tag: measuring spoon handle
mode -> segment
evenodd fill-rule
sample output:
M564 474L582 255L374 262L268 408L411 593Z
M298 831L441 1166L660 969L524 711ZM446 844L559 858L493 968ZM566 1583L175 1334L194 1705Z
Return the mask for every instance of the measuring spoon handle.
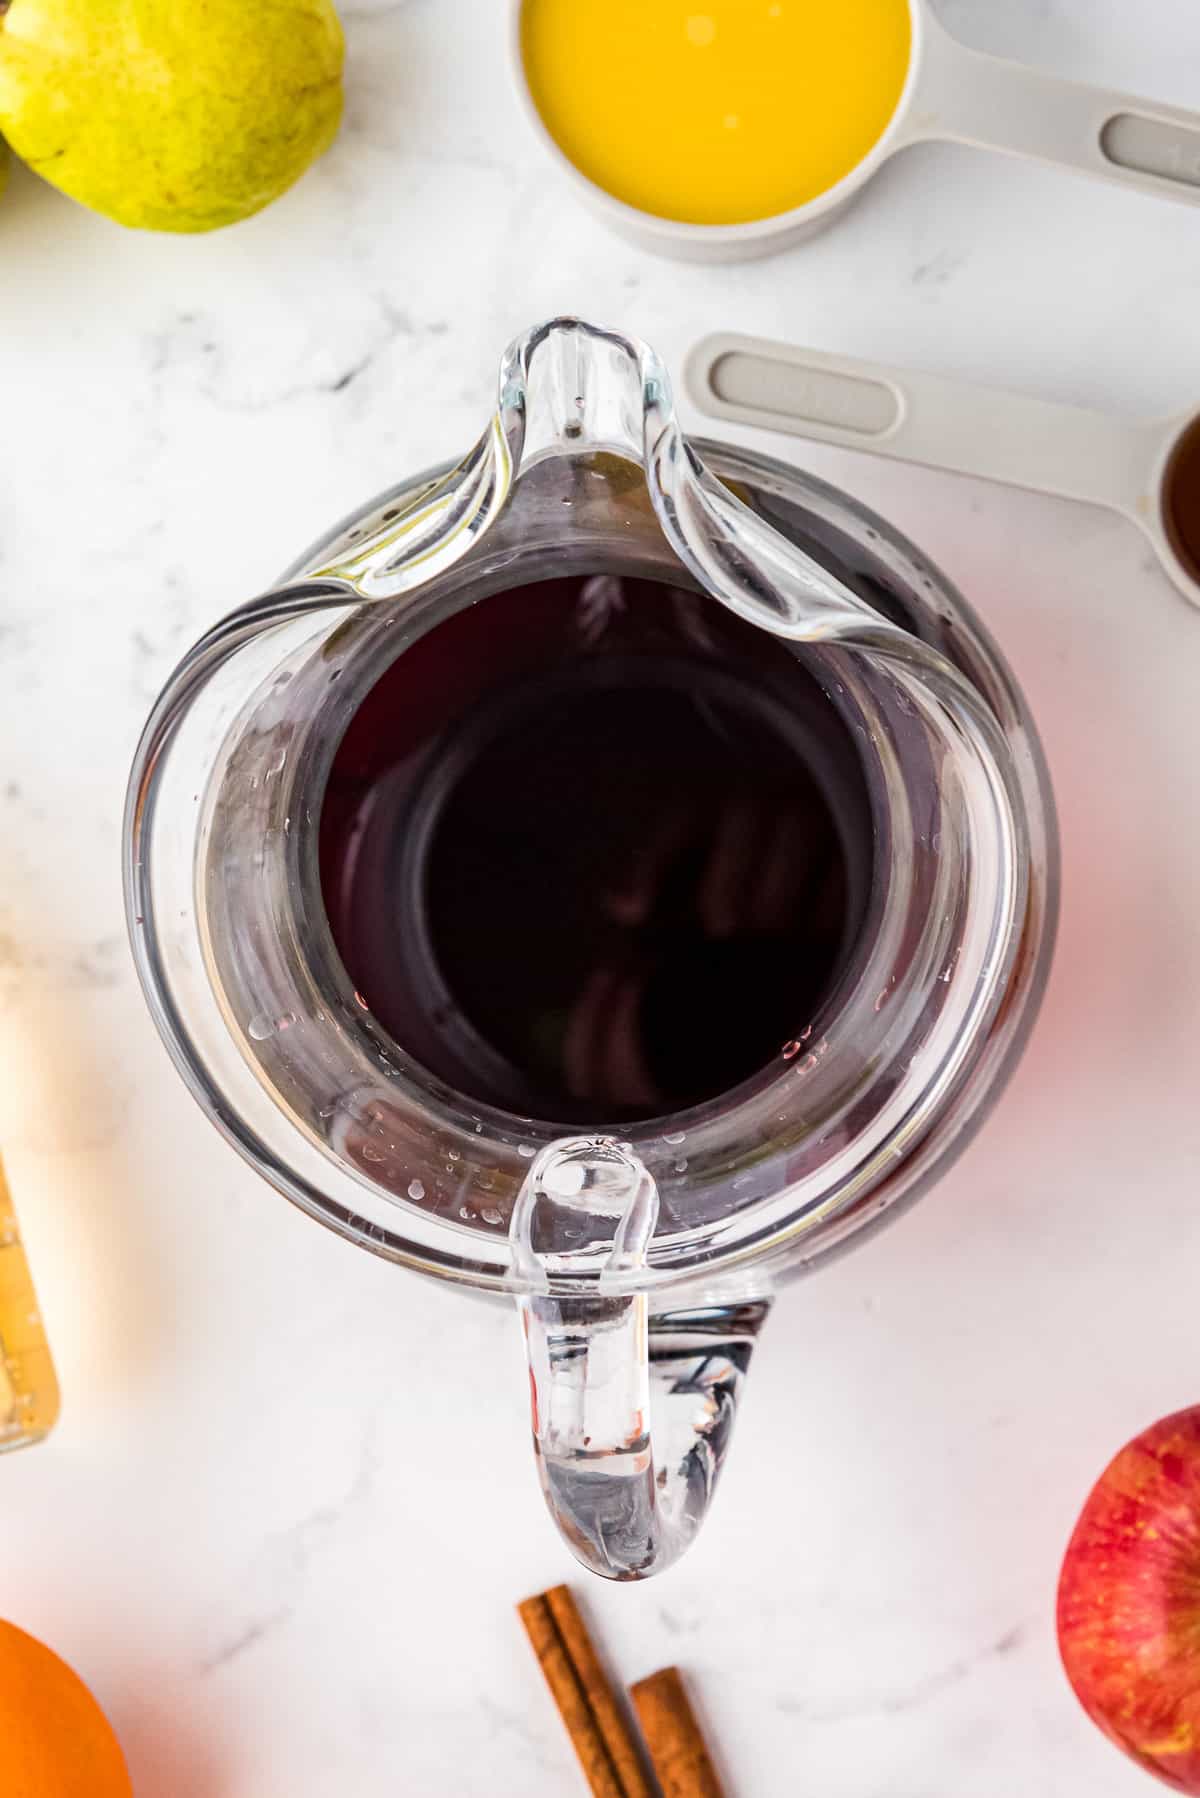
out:
M920 27L924 39L916 88L908 114L904 141L955 141L1002 151L1077 169L1138 190L1200 205L1200 113L1068 81L1032 67L974 51L949 35L926 7L921 8Z
M1148 492L1161 446L1162 426L1131 425L1104 414L995 389L750 337L718 333L697 343L686 360L685 378L692 400L707 415L1109 507L1144 523Z

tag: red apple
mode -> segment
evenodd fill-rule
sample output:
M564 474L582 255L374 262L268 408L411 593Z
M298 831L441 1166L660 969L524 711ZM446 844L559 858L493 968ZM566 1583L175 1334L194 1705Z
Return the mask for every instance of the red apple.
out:
M1058 1638L1066 1673L1086 1711L1105 1733L1141 1765L1179 1791L1200 1796L1200 1410L1198 1406L1163 1419L1128 1444L1110 1464L1088 1498L1065 1554L1058 1595Z

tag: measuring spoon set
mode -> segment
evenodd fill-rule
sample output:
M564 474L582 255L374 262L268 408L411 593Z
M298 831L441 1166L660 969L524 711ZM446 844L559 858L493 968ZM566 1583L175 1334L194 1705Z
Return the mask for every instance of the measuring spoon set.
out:
M519 96L550 154L610 225L662 252L694 260L723 261L769 254L831 225L890 157L919 141L951 141L1032 158L1189 206L1200 206L1200 113L1074 81L967 47L943 27L928 0L835 0L774 0L509 0L512 59ZM1200 606L1200 408L1173 418L1127 423L1104 413L790 345L721 333L695 346L686 375L693 399L710 416L1071 498L1119 512L1142 530L1177 591ZM645 107L631 103L642 77L650 81Z

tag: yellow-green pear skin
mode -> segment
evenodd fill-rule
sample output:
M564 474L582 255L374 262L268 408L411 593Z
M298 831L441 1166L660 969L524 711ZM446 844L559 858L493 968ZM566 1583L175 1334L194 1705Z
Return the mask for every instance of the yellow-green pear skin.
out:
M83 204L129 227L195 233L230 224L257 212L285 191L333 141L341 118L344 39L330 0L0 0L0 130L20 157L52 184Z

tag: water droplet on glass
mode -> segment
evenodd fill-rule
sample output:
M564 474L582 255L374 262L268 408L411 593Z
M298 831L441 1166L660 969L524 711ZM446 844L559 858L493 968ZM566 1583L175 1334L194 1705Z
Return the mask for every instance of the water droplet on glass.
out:
M470 1207L464 1205L459 1208L459 1217L464 1220L470 1220L474 1215Z
M781 1052L783 1059L791 1061L800 1052L801 1046L801 1042L797 1039L792 1039L784 1044Z
M532 1159L536 1152L534 1145L526 1144L523 1143L518 1145L517 1151L519 1156L524 1159Z
M247 1028L249 1036L256 1041L264 1041L273 1034L275 1026L272 1020L264 1014L255 1015L249 1022Z
M384 1161L384 1156L375 1148L369 1144L365 1144L362 1149L363 1159L369 1163L380 1164Z
M674 1146L683 1143L686 1139L686 1132L679 1131L665 1134L662 1140L667 1144Z
M688 1163L686 1158L677 1159L673 1164L673 1169L678 1174L682 1174L687 1171Z
M423 1182L417 1179L413 1179L409 1184L407 1189L409 1198L415 1202L419 1202L423 1200L425 1196L425 1188Z
M368 1004L366 1000L359 991L354 990L354 999L358 1006L365 1011L369 1009Z
M280 749L268 765L267 774L268 778L281 772L285 766L287 753L285 749Z
M461 1159L461 1152L452 1148L447 1151L449 1161L453 1163Z
M480 1215L484 1221L491 1225L498 1225L503 1222L502 1213L495 1205L482 1208Z
M551 1165L546 1171L544 1178L544 1186L547 1193L556 1198L572 1198L582 1192L586 1183L586 1172L583 1166L577 1163L565 1162Z

